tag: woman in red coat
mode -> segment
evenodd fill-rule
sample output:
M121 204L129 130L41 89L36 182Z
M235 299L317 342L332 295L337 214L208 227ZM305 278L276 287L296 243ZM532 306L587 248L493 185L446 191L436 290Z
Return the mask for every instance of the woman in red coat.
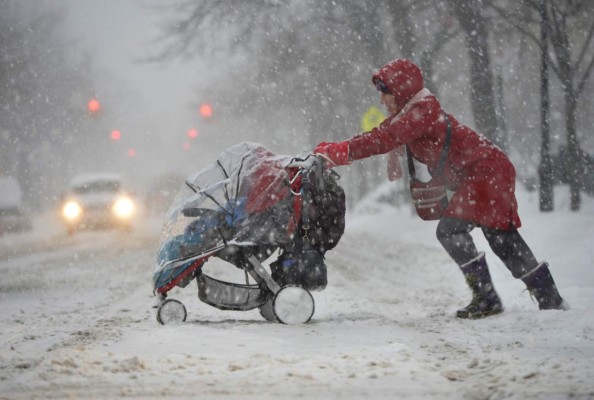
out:
M373 77L373 83L381 93L381 101L386 107L390 115L379 127L340 143L321 142L313 152L326 156L334 165L346 165L355 160L389 152L405 144L414 159L426 165L430 173L435 172L445 143L448 123L451 133L443 173L447 189L454 193L437 227L437 238L461 269L473 293L472 302L466 307L456 312L459 318L480 318L499 313L503 310L500 298L495 291L489 273L484 252L478 252L470 234L474 228L480 227L495 254L501 259L515 278L522 279L531 293L538 301L540 309L563 309L567 307L558 292L546 262L539 263L517 230L521 226L515 195L515 169L505 154L484 137L458 122L455 118L445 112L436 98L425 88L420 70L414 63L405 59L398 59L384 65Z

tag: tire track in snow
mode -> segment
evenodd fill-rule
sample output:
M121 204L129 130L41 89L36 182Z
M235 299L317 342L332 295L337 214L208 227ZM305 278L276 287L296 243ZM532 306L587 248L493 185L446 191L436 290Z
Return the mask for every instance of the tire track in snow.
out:
M35 376L41 364L54 362L58 353L68 349L77 349L119 336L127 324L133 323L138 319L130 315L122 304L139 291L150 293L150 272L156 249L157 235L140 232L135 235L90 234L70 241L68 246L57 248L51 245L48 252L41 250L41 254L29 254L0 263L0 272L9 277L16 271L17 275L1 284L13 286L0 292L2 299L0 307L3 316L1 341L8 350L0 359L0 372L7 373L6 377L19 377L15 381L38 380Z

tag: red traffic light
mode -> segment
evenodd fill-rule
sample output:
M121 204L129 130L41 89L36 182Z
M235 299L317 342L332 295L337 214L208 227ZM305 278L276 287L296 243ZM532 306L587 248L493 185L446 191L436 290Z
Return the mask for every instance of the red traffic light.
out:
M197 137L198 136L198 132L197 129L193 128L192 128L188 130L187 135L188 137L193 139Z
M118 130L113 130L111 133L111 139L114 140L119 140L121 137L121 132Z
M212 117L213 111L211 104L205 103L200 106L199 111L202 117L207 118L208 118Z
M101 107L99 101L96 99L94 98L88 101L87 108L89 112L93 113L93 114L98 112L99 111Z

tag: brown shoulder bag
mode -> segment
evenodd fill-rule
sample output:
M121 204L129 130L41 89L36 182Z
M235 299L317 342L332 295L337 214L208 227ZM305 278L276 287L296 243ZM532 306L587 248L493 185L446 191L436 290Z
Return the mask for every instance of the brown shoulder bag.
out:
M451 124L448 116L444 113L447 125L446 137L443 150L441 152L436 171L432 175L432 179L427 182L423 182L415 177L415 169L412 155L408 144L406 149L410 181L410 189L413 204L419 217L424 220L436 220L441 218L445 209L448 204L448 200L445 185L445 180L443 175L443 171L451 139Z

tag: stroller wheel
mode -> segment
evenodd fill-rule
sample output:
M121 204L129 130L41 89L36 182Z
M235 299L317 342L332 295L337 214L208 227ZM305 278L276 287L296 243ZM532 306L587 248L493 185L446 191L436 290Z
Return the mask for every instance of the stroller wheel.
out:
M175 323L184 322L187 316L187 312L185 307L180 301L173 299L165 299L159 306L157 312L157 321L163 325L171 323Z
M274 300L270 299L268 301L261 306L259 308L260 313L263 318L267 321L272 322L278 322L273 309L273 301Z
M290 325L307 323L314 314L315 307L313 298L309 291L298 286L286 286L276 293L272 303L272 308L275 315L279 322Z

